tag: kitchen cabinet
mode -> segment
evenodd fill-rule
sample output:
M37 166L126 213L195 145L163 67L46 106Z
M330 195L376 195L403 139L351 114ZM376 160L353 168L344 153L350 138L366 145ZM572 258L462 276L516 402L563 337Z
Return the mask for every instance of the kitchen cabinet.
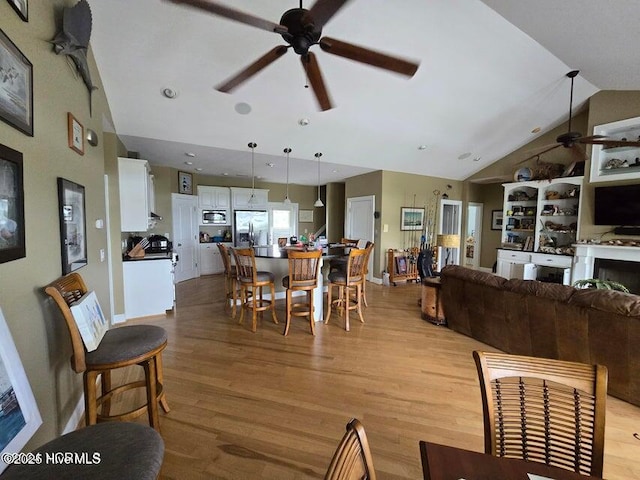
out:
M167 310L173 309L175 294L173 279L173 264L170 258L162 259L148 259L132 260L123 262L123 272L125 315L127 319L154 315L165 314Z
M121 232L143 232L147 231L149 225L150 211L150 198L153 202L153 195L150 195L150 180L149 163L145 160L125 158L118 158L118 172L120 199L120 208Z
M640 147L623 146L619 147L607 147L602 145L594 144L592 148L590 177L591 183L636 179L640 178ZM640 116L593 127L595 135L602 135L614 139L633 141L640 141Z
M232 206L233 210L267 209L268 205L268 194L269 190L263 189L239 188L231 187ZM254 197L253 202L249 202L253 192Z
M224 266L221 254L216 243L201 243L199 253L200 251L199 269L200 275L206 275L224 273ZM229 243L224 244L230 248L231 248L233 244Z
M226 187L206 186L200 185L197 187L199 208L203 209L230 210L230 189Z

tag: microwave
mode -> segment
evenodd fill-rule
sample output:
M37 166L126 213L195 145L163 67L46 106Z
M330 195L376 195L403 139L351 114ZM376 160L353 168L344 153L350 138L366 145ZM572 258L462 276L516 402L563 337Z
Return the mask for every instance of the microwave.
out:
M202 224L221 225L229 225L229 221L228 214L226 210L202 210Z

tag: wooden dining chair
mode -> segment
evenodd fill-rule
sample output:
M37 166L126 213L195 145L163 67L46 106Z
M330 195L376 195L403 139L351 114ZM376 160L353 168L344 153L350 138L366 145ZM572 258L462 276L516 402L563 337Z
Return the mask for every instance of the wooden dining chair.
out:
M376 477L369 445L363 424L356 418L350 420L346 427L346 432L339 444L335 452L324 478L326 480L376 480Z
M239 323L242 324L245 310L251 310L252 314L252 320L251 329L255 334L257 327L257 319L258 315L267 310L271 310L273 322L278 324L275 308L275 277L272 272L264 271L258 271L256 267L254 248L236 248L232 249L235 261L240 288L241 298L241 310ZM272 299L268 300L263 298L263 287L269 287Z
M367 241L365 248L367 250L366 257L364 261L364 269L362 279L362 298L364 306L368 308L368 303L366 295L367 276L369 272L369 263L370 257L375 245L373 242Z
M581 474L602 477L606 404L608 373L606 367L549 359L506 354L474 351L473 355L478 371L482 396L484 423L485 453L497 456L519 458L571 470Z
M78 272L73 272L56 280L45 287L45 292L53 299L64 318L70 337L72 349L71 366L76 373L83 373L85 412L85 425L92 425L99 422L116 420L125 421L132 420L147 412L150 426L159 431L158 402L166 413L170 411L163 388L162 353L167 344L167 333L163 328L151 325L132 325L109 329L104 336L95 350L88 352L85 348L79 329L74 319L70 306L88 292L86 284ZM144 388L146 392L146 403L136 409L118 414L110 414L111 400L123 393L136 388ZM136 365L141 366L144 371L144 380L130 382L112 387L111 374L113 370ZM97 396L96 385L99 376L101 380L101 395Z
M337 270L346 270L347 263L348 259L348 254L343 255L345 256L335 257L329 260L329 273ZM346 247L357 247L359 240L355 239L349 239L342 236L340 243Z
M327 314L324 324L328 324L331 316L333 305L344 311L345 321L345 330L350 331L349 316L350 310L356 310L362 323L364 323L361 306L362 300L362 281L367 250L363 249L352 248L349 254L347 263L347 267L344 271L338 270L329 273L328 277ZM333 299L333 291L334 287L338 287L339 293L337 298Z
M315 336L314 305L314 290L317 286L318 282L318 275L322 250L304 251L296 251L292 250L287 253L288 259L289 275L284 277L282 283L286 290L286 322L283 334L285 337L288 333L292 316L299 317L308 317L309 321L311 334ZM297 291L301 291L305 293L305 302L294 302L293 295Z
M237 279L237 273L235 265L231 265L231 254L228 248L223 243L216 243L221 255L224 267L225 283L225 311L230 309L232 318L236 318L236 306L239 295L239 289Z

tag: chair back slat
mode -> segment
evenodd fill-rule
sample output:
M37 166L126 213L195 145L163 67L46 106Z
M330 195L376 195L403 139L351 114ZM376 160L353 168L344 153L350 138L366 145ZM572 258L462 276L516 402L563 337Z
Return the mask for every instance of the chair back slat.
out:
M347 284L352 283L355 281L359 281L363 277L365 266L365 261L367 257L367 249L362 249L352 248L349 253L348 263L347 268Z
M231 257L229 250L226 246L221 243L216 243L221 255L223 262L224 269L224 273L228 276L232 274Z
M346 432L336 450L329 467L325 476L325 480L376 480L376 476L374 468L368 440L362 423L356 419L352 419L347 425Z
M53 299L64 318L70 337L73 352L71 359L72 368L77 374L86 371L86 365L85 356L86 350L81 335L70 308L70 305L81 298L88 290L86 284L78 272L72 272L52 282L44 288L45 292Z
M317 279L322 250L304 251L292 251L288 251L289 281L290 288L301 287L309 287L314 288L317 284Z
M239 279L253 283L257 283L257 279L255 261L255 253L252 247L247 248L236 248L232 249L236 265L237 273Z
M598 477L602 476L604 445L604 429L606 406L607 369L603 366L497 353L474 352L482 392L485 433L485 452L493 455L519 458L559 467L579 473Z

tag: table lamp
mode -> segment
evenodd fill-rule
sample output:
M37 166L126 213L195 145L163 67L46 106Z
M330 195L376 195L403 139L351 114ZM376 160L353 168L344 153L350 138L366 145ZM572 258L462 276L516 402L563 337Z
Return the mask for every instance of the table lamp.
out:
M439 247L446 249L445 265L449 265L450 248L460 248L460 236L456 234L441 234L437 235L436 244Z

